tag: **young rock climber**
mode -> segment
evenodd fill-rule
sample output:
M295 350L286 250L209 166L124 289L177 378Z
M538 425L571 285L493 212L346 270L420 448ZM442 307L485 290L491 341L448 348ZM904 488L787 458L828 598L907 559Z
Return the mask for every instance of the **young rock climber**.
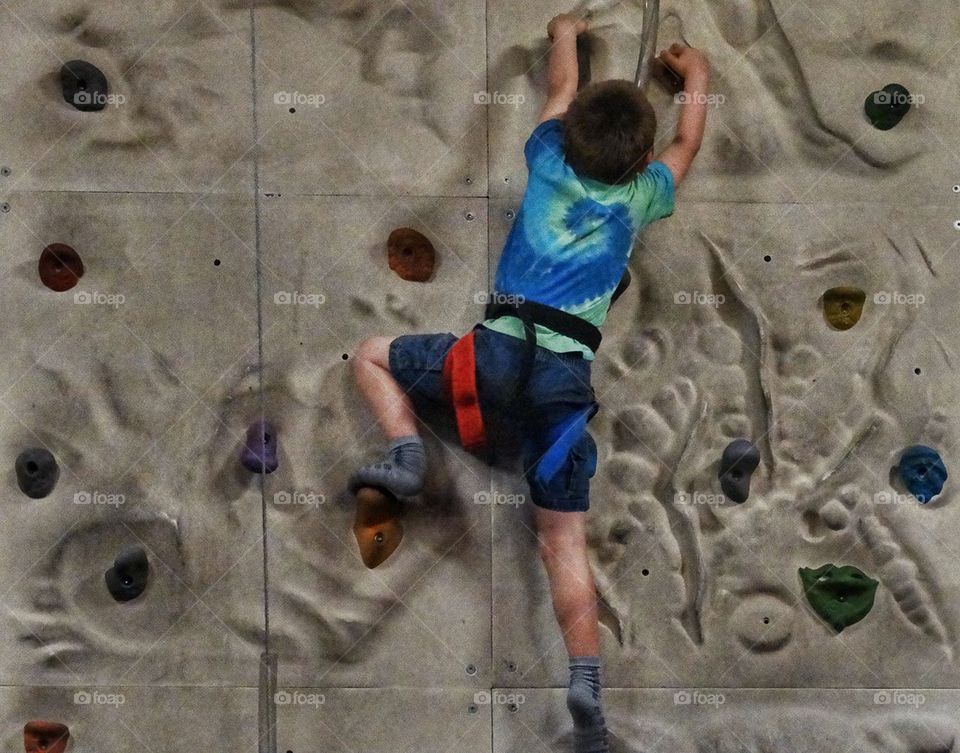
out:
M524 469L534 507L539 552L549 580L553 605L569 656L570 680L567 704L574 723L576 752L593 753L609 750L601 700L598 617L595 588L587 555L585 518L590 480L596 469L597 449L585 426L598 408L590 382L592 361L600 339L598 329L624 279L635 236L645 226L674 212L674 188L684 177L700 147L705 124L709 67L702 52L676 43L659 57L684 80L683 106L675 138L654 160L655 114L645 95L631 82L614 80L590 84L578 93L577 36L586 30L586 21L565 13L549 21L548 97L524 152L529 173L525 195L503 250L486 319L462 339L448 333L371 338L363 342L352 362L356 384L390 442L384 458L358 469L349 480L352 491L371 486L402 498L416 495L423 486L427 463L414 412L434 404L449 407L464 445L479 452L487 447L484 419L509 414L525 438Z

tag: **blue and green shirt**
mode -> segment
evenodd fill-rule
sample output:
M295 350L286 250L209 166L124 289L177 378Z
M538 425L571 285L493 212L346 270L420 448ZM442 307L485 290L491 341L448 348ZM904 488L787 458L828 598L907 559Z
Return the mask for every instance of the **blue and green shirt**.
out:
M529 177L523 200L508 237L494 279L495 294L518 296L575 314L598 327L604 322L613 294L625 271L637 233L651 222L669 216L674 210L674 179L668 167L656 160L627 184L611 185L577 175L564 159L562 120L552 119L541 123L532 133L524 148ZM556 352L581 352L589 360L595 355L585 345L537 325L537 344ZM523 339L523 324L513 316L484 321L484 327Z

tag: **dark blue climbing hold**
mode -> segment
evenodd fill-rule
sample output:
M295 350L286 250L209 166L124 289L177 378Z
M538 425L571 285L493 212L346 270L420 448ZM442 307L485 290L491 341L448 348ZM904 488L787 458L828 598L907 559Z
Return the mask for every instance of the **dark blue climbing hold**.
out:
M39 499L48 496L53 490L59 478L59 469L55 457L47 450L43 448L31 448L20 453L15 462L15 469L18 485L22 492L32 499Z
M718 475L723 493L738 504L746 501L749 494L752 473L759 467L760 455L755 445L746 439L736 439L727 446L722 454L718 470Z
M113 598L119 602L128 602L140 596L146 588L149 575L149 563L145 550L139 546L131 546L120 553L116 558L113 565L105 574L105 579L108 590Z
M866 99L864 109L868 119L875 128L886 131L892 129L900 122L910 109L911 96L909 91L900 84L889 84L881 90L873 92Z
M102 111L107 105L109 90L108 82L104 73L94 65L82 60L73 60L66 63L61 67L60 76L61 87L64 100L78 110L85 112Z
M939 454L932 448L922 445L914 445L906 449L901 456L898 467L898 472L903 483L909 492L915 496L918 501L925 504L930 501L941 492L948 476L946 468Z
M277 469L279 463L277 455L277 441L275 429L269 421L257 421L250 426L247 432L245 443L241 455L241 463L248 470L255 473L271 473Z

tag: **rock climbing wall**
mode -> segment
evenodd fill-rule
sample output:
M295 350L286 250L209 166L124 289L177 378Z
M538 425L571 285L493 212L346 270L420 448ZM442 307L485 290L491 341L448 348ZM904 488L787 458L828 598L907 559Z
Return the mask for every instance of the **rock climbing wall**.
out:
M241 0L121 2L5 0L0 6L0 286L6 319L0 381L0 445L6 465L0 572L0 722L5 745L33 752L271 748L271 718L279 751L569 751L571 728L564 704L565 655L536 553L527 492L511 467L489 468L457 448L448 425L425 430L433 471L423 499L402 512L403 544L375 570L360 559L346 477L381 441L349 382L350 359L362 337L416 331L466 331L475 321L525 184L522 147L544 98L546 20L564 8L546 0ZM682 39L709 52L715 74L707 137L673 217L645 231L631 263L635 283L611 315L593 377L602 411L590 426L601 450L588 525L599 594L610 731L615 751L953 751L960 732L960 515L953 477L957 464L960 199L958 71L954 64L960 9L952 1L848 3L832 0L663 0L659 45ZM591 33L593 78L633 77L643 14L638 3L599 3ZM404 280L388 266L387 239L400 226L420 230L436 251L429 282ZM717 477L725 447L748 438L759 458L745 503L733 502ZM893 82L910 90L913 107L891 130L875 129L863 111L865 98ZM264 476L240 465L249 426L264 417L278 442L277 471ZM672 95L657 83L650 89L665 145L678 115ZM276 688L260 682L263 651L277 658ZM949 477L939 494L928 490L940 459ZM86 85L65 98L63 68Z

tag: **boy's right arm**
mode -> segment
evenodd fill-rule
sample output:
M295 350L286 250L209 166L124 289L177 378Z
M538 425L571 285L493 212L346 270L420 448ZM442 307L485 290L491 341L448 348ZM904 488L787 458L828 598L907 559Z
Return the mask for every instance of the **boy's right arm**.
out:
M683 105L674 140L656 159L670 168L675 184L680 183L685 176L702 143L706 117L706 98L709 82L709 65L704 55L699 50L680 44L675 44L660 54L661 60L684 79Z

